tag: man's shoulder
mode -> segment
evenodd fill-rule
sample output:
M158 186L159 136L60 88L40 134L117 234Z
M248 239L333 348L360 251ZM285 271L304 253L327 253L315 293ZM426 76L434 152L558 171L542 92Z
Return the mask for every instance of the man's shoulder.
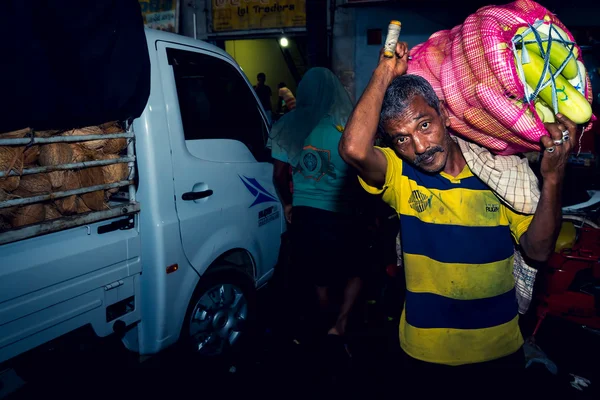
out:
M405 163L393 149L389 147L379 146L375 146L375 150L379 151L383 154L385 158L387 163L386 172L386 185L390 187L395 187L397 190L402 184L402 178L405 174Z
M387 155L396 155L394 151L390 148L385 146L379 145L375 145L374 147L380 151Z
M375 146L375 149L381 151L387 159L388 163L391 162L397 165L401 166L405 163L404 162L397 154L392 148L383 146Z

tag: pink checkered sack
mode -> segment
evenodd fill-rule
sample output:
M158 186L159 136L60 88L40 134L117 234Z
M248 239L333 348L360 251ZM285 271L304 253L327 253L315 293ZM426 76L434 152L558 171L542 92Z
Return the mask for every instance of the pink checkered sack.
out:
M574 37L556 17L536 2L529 0L519 0L503 6L488 6L481 8L453 29L436 32L428 40L411 50L408 73L419 75L430 81L440 99L444 101L450 114L451 129L459 135L487 148L496 154L507 155L534 150L540 150L540 138L547 133L532 101L537 94L527 89L519 76L518 67L515 62L515 49L513 40L519 28L546 24L559 28L567 34L569 41L574 43ZM592 103L591 83L587 74L578 89ZM582 62L581 51L575 44L574 52L578 51L578 59Z

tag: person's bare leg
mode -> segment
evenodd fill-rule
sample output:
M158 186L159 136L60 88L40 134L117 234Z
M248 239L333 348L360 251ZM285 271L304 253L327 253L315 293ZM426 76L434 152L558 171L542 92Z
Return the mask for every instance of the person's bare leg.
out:
M323 312L327 312L329 308L329 295L328 288L324 286L317 286L316 289L317 294L320 308L322 313Z
M328 287L324 286L317 286L316 291L319 303L319 312L318 316L316 320L316 326L319 332L323 332L325 330L329 327L332 320L331 315L331 311L332 307L331 302L331 292Z
M345 288L342 305L335 324L329 331L328 334L339 335L344 335L348 321L349 315L359 295L362 288L362 281L360 277L349 278Z

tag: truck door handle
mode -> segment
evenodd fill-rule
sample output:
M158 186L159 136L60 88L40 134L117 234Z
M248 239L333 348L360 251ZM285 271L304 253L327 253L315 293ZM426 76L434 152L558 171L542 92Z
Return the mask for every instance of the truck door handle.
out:
M187 192L182 195L182 200L186 201L190 201L202 199L210 196L213 194L213 190L209 189L207 190L196 192Z

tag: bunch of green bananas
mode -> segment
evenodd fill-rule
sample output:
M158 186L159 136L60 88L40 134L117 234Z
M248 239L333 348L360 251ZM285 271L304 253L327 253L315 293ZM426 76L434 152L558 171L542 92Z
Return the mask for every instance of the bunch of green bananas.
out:
M553 96L556 96L556 102L559 112L578 124L588 123L592 116L592 107L585 97L586 70L584 64L576 59L579 57L577 47L572 47L573 56L569 58L571 51L559 40L553 40L548 54L549 39L562 39L568 42L568 35L555 25L552 29L547 25L543 24L537 28L537 35L542 39L541 43L536 42L536 35L527 27L520 28L515 34L522 36L525 49L529 55L523 60L523 48L518 48L515 62L522 61L523 76L519 74L522 81L529 88L529 93L533 93L538 84L543 85L554 76L554 89L551 84L539 92L538 96L534 101L537 114L543 122L555 122L553 106ZM543 56L549 57L550 66L544 75L544 61ZM567 63L559 74L555 74L567 59Z

